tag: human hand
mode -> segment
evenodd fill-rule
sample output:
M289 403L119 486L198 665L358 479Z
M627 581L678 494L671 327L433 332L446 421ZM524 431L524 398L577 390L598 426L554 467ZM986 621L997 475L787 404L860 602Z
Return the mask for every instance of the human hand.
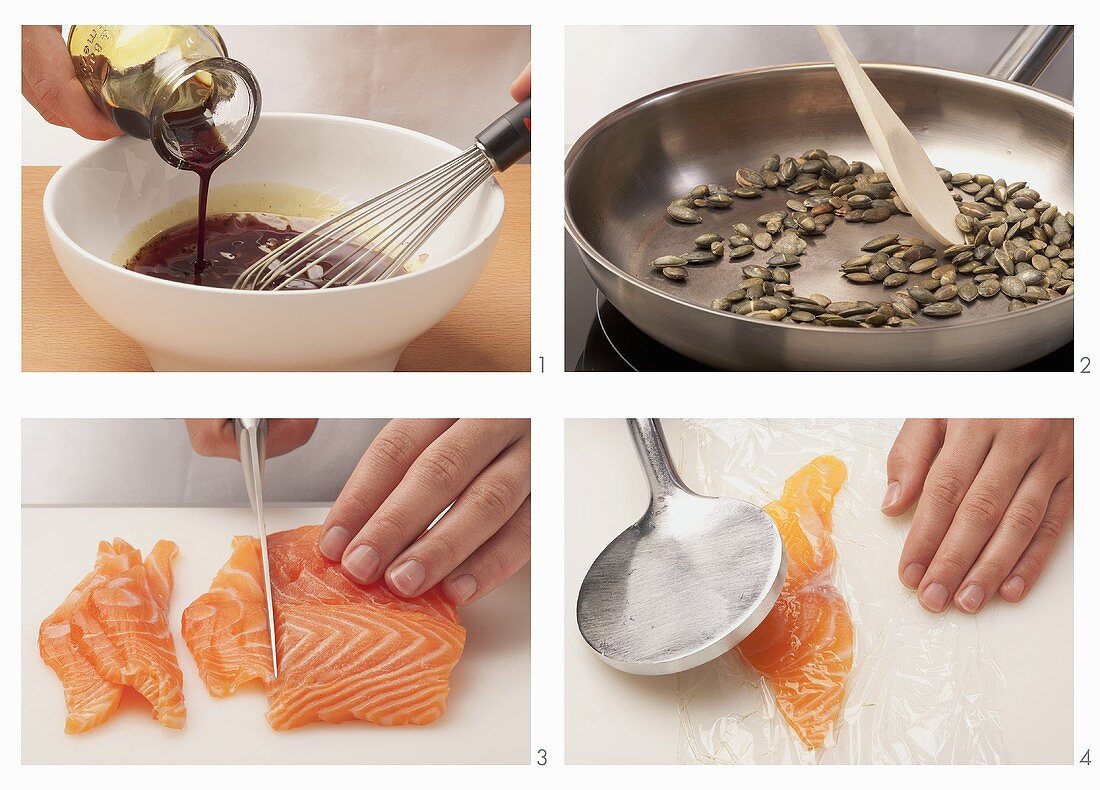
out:
M121 131L98 109L77 78L71 56L60 33L60 26L22 26L22 94L31 105L51 124L70 128L83 137L94 140L106 140L120 135Z
M510 94L514 101L519 102L531 96L531 65L530 61L518 77L514 81L510 87Z
M191 443L196 452L201 456L239 459L240 454L231 419L186 419L185 421ZM285 454L303 445L310 439L317 425L317 419L269 419L265 447L265 455L270 458Z
M491 591L530 560L530 420L492 419L433 420L429 419L393 419L371 443L325 520L319 547L327 558L341 562L347 575L364 585L383 578L394 594L412 598L440 582L442 592L456 604L469 604ZM449 509L427 533L427 526L450 505Z
M1032 589L1073 509L1073 421L1069 419L1028 419L906 420L894 443L888 459L888 485L881 511L890 516L900 515L919 499L911 528L901 553L898 572L905 586L917 590L921 606L932 612L943 612L952 600L962 612L977 613L997 592L1006 602L1018 602Z

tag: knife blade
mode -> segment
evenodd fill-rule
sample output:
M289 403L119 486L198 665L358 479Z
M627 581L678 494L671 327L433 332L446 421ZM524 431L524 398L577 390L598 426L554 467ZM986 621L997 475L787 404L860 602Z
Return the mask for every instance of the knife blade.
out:
M267 533L264 512L263 481L267 428L267 419L235 418L233 424L238 444L248 497L257 520L262 562L273 670L273 677L278 679L278 663L274 617L270 578Z

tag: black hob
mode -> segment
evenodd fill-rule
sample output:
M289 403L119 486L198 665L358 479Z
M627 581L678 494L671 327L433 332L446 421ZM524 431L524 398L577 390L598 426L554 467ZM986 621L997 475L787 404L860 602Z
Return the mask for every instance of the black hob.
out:
M598 292L586 271L579 251L567 235L565 242L565 357L568 370L591 372L645 371L652 372L703 371L712 369L677 353L654 340L635 327ZM1072 343L1060 349L1018 369L1022 371L1069 372L1075 368Z

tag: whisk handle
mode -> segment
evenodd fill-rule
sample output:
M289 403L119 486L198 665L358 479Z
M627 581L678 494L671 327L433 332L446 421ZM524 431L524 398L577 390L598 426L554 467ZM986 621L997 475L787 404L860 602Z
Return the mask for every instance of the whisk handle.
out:
M527 98L494 121L475 137L477 141L498 170L502 172L531 151L531 99Z

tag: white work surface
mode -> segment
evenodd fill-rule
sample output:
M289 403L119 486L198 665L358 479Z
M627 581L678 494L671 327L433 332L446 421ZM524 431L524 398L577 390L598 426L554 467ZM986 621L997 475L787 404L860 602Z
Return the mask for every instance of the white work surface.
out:
M569 420L566 424L566 536L565 571L566 759L567 763L628 764L672 764L684 759L678 749L680 720L676 676L653 677L631 676L608 667L591 651L578 632L575 617L576 598L583 576L592 561L613 537L640 517L649 498L646 483L623 420ZM997 702L1003 727L1004 762L1017 764L1073 762L1073 607L1072 524L1055 551L1037 587L1020 605L1008 605L996 600L977 616L989 627L987 647L1004 674L1005 688ZM679 420L663 420L672 456L688 487L706 492L707 483L699 478L695 465L681 460L700 455L694 447L684 447ZM899 530L898 520L888 519L871 508L854 523L837 518L833 526L838 536L849 530ZM881 501L883 479L852 474L846 484L871 502ZM881 564L882 585L900 585L896 575L897 557L889 557ZM937 617L913 606L912 617L932 625ZM841 545L837 564L845 563ZM954 611L947 617L967 617Z
M248 509L196 508L24 508L22 516L22 759L25 764L88 763L213 764L217 763L340 764L348 763L523 764L530 762L530 574L526 568L481 601L459 611L467 633L465 651L452 676L447 711L438 721L423 727L382 727L354 721L337 725L314 724L286 732L273 731L264 718L266 699L257 684L223 700L209 697L178 631L183 608L208 589L216 572L229 557L231 536L254 533L255 519ZM99 540L119 536L146 553L158 539L171 539L179 545L170 615L178 657L183 673L188 718L183 730L171 730L154 723L147 702L128 690L120 709L110 720L85 734L64 734L65 712L61 684L39 656L36 639L40 623L92 567ZM268 528L273 532L322 521L327 507L268 508Z

